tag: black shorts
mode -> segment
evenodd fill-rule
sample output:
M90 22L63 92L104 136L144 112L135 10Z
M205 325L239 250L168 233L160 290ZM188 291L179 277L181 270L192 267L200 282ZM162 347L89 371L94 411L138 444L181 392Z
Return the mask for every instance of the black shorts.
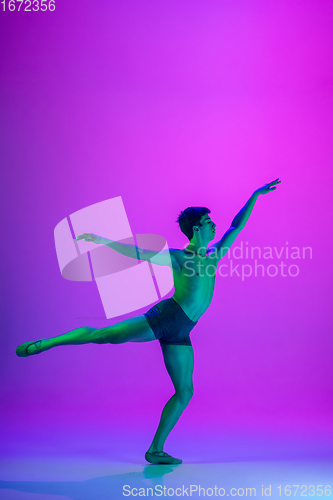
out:
M189 335L190 332L197 323L192 321L186 314L179 304L172 298L169 298L161 301L148 310L144 315L153 331L155 336L159 341L161 345L165 344L180 345L192 345Z

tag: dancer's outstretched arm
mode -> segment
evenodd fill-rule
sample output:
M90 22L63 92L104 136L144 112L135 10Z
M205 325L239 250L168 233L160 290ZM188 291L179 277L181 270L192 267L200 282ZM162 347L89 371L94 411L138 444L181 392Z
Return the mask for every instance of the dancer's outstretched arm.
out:
M177 268L179 265L176 256L177 249L171 249L160 252L143 249L135 245L121 243L90 233L84 233L76 237L75 241L83 240L88 242L92 242L96 244L103 244L125 256L144 261L149 261L155 264Z
M276 189L276 185L281 182L278 177L276 180L264 185L256 190L254 192L250 198L244 206L236 215L232 221L230 227L223 236L217 243L210 246L209 250L216 253L218 260L221 260L223 256L227 253L233 243L240 232L244 227L251 214L253 208L257 199L261 195L266 194Z

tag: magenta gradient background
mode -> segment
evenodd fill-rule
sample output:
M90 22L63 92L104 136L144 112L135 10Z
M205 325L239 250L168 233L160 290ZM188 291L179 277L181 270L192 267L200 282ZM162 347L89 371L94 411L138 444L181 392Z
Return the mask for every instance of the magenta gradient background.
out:
M283 181L275 192L259 198L248 223L236 242L256 246L312 246L314 258L297 261L300 271L298 277L217 278L213 302L191 334L195 354L194 397L173 434L179 437L186 426L231 425L300 429L330 430L333 408L332 320L329 311L332 301L332 89L333 3L321 0L203 1L56 1L56 12L0 12L1 66L2 261L1 400L9 422L48 417L54 422L96 422L102 426L116 422L155 429L163 405L173 392L158 342L112 346L91 345L60 347L25 360L15 356L15 347L24 341L57 335L83 325L105 326L132 315L106 321L95 283L69 282L60 277L52 231L60 220L83 207L117 196L122 196L133 233L157 233L166 237L170 247L183 247L188 243L175 222L180 211L190 205L209 206L219 239L256 188L278 177Z

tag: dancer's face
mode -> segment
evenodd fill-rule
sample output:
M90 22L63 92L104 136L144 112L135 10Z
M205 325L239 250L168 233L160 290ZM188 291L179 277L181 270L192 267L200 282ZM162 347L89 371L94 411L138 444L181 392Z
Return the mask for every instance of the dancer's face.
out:
M201 226L199 226L199 229L201 237L204 242L208 242L215 238L215 232L216 224L212 221L210 216L209 214L205 214L205 215L201 217L200 222Z

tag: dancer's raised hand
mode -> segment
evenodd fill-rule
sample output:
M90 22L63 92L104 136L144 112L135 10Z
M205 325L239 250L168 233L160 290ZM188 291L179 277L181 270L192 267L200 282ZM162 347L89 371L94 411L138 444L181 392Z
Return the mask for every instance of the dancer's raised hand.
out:
M96 244L101 244L105 243L105 238L103 238L99 236L92 233L84 233L80 235L78 235L75 239L76 241L83 240L87 242L92 242Z
M270 192L275 190L277 188L276 185L282 182L280 181L278 177L277 179L259 188L254 192L259 195L262 194L266 194ZM273 187L274 186L276 187Z

